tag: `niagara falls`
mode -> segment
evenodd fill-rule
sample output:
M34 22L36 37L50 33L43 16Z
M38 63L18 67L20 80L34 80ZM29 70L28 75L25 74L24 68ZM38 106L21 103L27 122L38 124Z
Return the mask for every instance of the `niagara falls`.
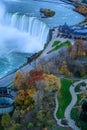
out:
M25 15L22 16L17 13L13 14L6 13L4 5L0 4L0 13L1 11L0 20L0 34L1 32L0 41L0 77L1 77L9 72L10 72L16 69L24 63L27 61L26 56L29 56L43 49L44 45L47 41L48 36L49 32L49 29L46 24L42 22L35 17L29 17ZM20 58L20 62L19 60Z

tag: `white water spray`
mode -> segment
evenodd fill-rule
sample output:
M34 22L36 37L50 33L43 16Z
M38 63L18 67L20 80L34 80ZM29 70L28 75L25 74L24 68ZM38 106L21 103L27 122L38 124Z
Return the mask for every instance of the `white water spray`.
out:
M18 53L33 53L38 52L38 51L43 49L44 47L44 45L47 41L49 30L49 29L46 24L40 21L36 18L35 17L31 17L24 15L19 15L18 13L12 14L6 13L5 10L4 6L1 3L0 6L0 40L0 77L4 74L2 73L6 74L11 71L15 69L19 66L23 64L26 61L22 59L25 58ZM19 60L20 58L20 62Z
M47 41L49 30L46 24L45 24L34 17L29 17L24 15L20 15L16 13L14 14L5 14L1 20L1 27L2 25L6 33L7 31L6 36L4 35L6 40L10 39L10 43L12 47L15 46L17 50L14 51L21 52L23 52L21 51L29 53L36 52L43 49L44 45ZM2 30L1 30L2 32L4 31ZM5 45L8 46L10 45ZM15 40L15 44L14 42ZM6 28L6 31L5 30Z

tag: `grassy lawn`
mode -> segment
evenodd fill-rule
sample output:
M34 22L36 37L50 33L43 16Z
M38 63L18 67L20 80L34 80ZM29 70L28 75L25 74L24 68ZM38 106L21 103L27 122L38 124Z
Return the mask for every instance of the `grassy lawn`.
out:
M61 88L58 95L58 101L59 107L57 113L57 117L59 118L63 118L64 117L64 113L66 108L67 107L71 100L71 95L69 91L70 85L71 87L72 81L71 80L61 79Z
M54 47L58 45L61 41L57 40L59 41L54 41L52 47Z
M81 110L77 108L73 108L71 112L71 116L73 120L75 120L76 125L82 130L87 130L87 122L84 122L79 119L80 111Z
M55 46L55 48L53 48L53 51L55 51L61 48L62 47L71 45L72 44L68 41L64 41L66 42L62 42Z
M48 54L54 51L56 51L62 47L71 45L71 42L69 41L62 42L60 41L54 41L53 46L52 44L53 49L51 49L48 53Z

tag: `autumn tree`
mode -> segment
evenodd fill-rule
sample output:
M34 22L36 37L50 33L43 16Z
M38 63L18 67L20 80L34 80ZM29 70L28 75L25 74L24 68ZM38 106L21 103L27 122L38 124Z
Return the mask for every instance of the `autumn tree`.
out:
M68 55L71 56L71 53L73 49L73 45L69 45L71 46L68 46Z
M52 75L44 74L44 79L45 80L36 82L36 86L37 90L34 95L34 99L36 104L38 108L38 109L42 109L43 107L43 101L46 95L47 95L54 91L59 90L60 86L60 80L55 76L51 74Z
M47 75L45 74L46 87L44 89L49 92L53 92L53 91L61 89L60 88L60 79L53 75L54 74Z
M24 84L24 79L23 75L19 70L17 73L16 71L14 82L15 86L19 89L23 88Z
M17 96L14 101L15 105L19 106L20 108L23 104L25 99L25 91L23 90L19 90L18 94L18 98Z
M27 84L29 86L35 85L36 82L42 80L44 80L43 71L41 70L31 70L29 73L29 78Z
M34 86L31 86L31 87L26 90L28 91L26 91L29 96L32 97L33 97L35 93L37 90L38 89Z
M28 94L27 89L26 91L24 90L19 90L18 94L18 98L17 96L14 101L15 105L16 106L22 109L26 109L29 108L27 107L32 108L32 105L34 105L34 102L33 97ZM31 92L32 92L32 91L31 90Z
M75 53L76 57L80 56L84 56L85 54L84 50L83 49L83 40L81 39L77 40L76 40L74 44L75 49L76 49Z
M76 59L82 57L86 56L86 53L84 47L83 40L81 39L77 40L76 40L73 45L69 46L68 49L68 55L71 56L71 57Z
M37 91L35 93L33 97L34 97L35 102L38 107L38 109L41 109L43 104L42 103L44 96L45 98L45 93L44 88L46 87L46 83L45 80L40 80L42 81L37 81L36 84Z
M68 69L66 61L63 61L61 67L61 69L60 69L62 73L66 75L71 76L71 73Z
M19 90L18 93L18 97L19 99L24 101L25 97L25 91L23 90Z

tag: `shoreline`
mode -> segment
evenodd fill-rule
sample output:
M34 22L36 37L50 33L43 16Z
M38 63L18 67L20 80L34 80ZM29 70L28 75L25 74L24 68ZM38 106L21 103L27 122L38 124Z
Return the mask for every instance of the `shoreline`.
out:
M19 71L24 71L25 67L29 66L31 66L29 67L33 69L32 65L31 65L35 59L36 59L42 54L39 55L39 52L43 53L42 52L45 50L43 48L43 50L38 52L29 57L29 58L33 58L32 61L28 62L28 60L27 58L27 63L26 61L23 65L16 69L4 76L0 78L0 81L1 82L1 80L3 80L11 75L15 75L16 72ZM1 84L1 83L0 83L0 87L2 87ZM36 55L37 57L35 57ZM38 55L39 56L37 56L37 55ZM31 70L31 69L30 68L30 70ZM12 77L13 77L14 76L12 76ZM9 84L10 84L10 83L9 82Z

